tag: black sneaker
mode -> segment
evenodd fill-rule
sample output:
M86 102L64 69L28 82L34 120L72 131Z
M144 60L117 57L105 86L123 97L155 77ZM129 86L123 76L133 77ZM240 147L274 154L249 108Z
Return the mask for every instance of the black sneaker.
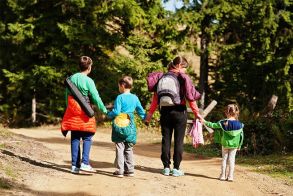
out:
M130 172L126 171L124 173L125 176L134 177L134 172Z
M121 178L123 178L123 174L119 173L119 171L116 171L112 174L115 176Z

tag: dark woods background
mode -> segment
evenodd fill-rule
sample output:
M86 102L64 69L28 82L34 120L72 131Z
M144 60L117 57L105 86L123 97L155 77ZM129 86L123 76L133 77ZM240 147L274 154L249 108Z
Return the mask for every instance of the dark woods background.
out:
M224 0L186 1L183 7L173 12L164 10L161 0L102 0L98 1L84 0L63 1L59 0L1 0L0 6L0 119L3 126L20 127L32 125L32 100L37 102L37 117L35 125L58 123L65 109L65 99L63 82L66 77L78 71L78 60L81 55L89 55L95 61L91 75L105 104L112 103L118 93L117 80L123 75L131 75L135 82L133 92L139 96L144 106L149 104L151 95L147 90L145 77L148 73L157 70L165 70L164 66L178 54L187 54L191 52L200 56L200 75L194 73L193 69L189 70L198 89L205 95L201 103L209 103L213 98L219 103L207 120L218 120L224 117L223 108L228 102L237 102L241 108L241 119L245 124L245 143L250 151L263 154L279 151L284 152L292 151L293 128L292 65L293 60L292 43L292 0L276 0L260 1L250 0L234 1ZM278 95L278 102L272 113L268 114L267 105L272 95Z

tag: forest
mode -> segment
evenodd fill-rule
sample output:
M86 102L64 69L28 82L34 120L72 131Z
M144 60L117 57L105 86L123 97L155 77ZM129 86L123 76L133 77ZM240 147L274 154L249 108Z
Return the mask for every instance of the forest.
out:
M153 71L165 71L168 63L176 56L190 53L200 57L199 75L190 67L189 72L202 98L198 104L202 109L212 100L217 100L218 104L209 116L209 120L223 119L223 107L232 101L240 106L240 118L245 124L245 144L251 154L269 154L275 152L287 153L293 151L293 52L292 48L293 44L293 2L289 0L244 0L240 1L226 0L182 0L183 6L173 12L164 9L162 0L1 0L0 6L0 122L3 126L14 127L25 127L59 123L65 110L64 79L78 71L78 61L80 56L87 55L93 59L93 69L90 76L95 82L100 95L105 105L111 104L118 94L117 80L123 75L131 75L134 80L134 92L141 100L144 107L148 109L151 99L151 93L147 90L146 76ZM276 104L272 109L268 103L273 95L278 97ZM36 119L32 120L32 104L36 102Z

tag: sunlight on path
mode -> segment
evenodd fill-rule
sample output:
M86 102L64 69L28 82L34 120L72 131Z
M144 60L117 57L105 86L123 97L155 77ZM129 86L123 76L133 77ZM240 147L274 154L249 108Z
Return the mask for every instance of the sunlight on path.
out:
M27 179L25 183L29 185L30 191L42 194L58 194L91 195L216 195L265 195L275 191L271 188L267 188L271 185L263 185L262 179L251 179L252 174L244 169L239 167L236 168L234 183L224 182L217 180L220 168L220 158L196 160L194 155L185 153L181 168L185 171L185 176L181 177L164 176L160 174L162 167L160 159L160 137L156 135L151 136L158 139L155 144L151 143L146 143L139 140L137 145L134 147L135 159L135 177L115 178L112 174L114 170L113 163L115 156L115 150L114 145L111 141L110 130L99 130L94 137L91 152L91 165L96 169L96 173L92 175L84 174L76 175L70 174L70 138L63 139L63 138L57 127L34 129L11 129L15 133L20 134L40 142L55 153L56 159L53 161L39 160L51 166L42 168L41 172L34 174L33 178ZM149 138L149 134L140 133L138 138Z

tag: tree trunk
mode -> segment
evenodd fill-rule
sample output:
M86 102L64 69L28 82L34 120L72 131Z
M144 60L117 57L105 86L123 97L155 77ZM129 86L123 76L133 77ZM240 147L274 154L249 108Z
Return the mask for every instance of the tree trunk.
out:
M208 86L208 62L209 54L208 49L209 39L205 31L205 29L206 25L202 24L203 26L202 25L201 46L200 65L200 82L199 84L200 88L200 92L202 95L200 102L200 107L202 110L205 106L205 99L206 93ZM202 22L205 23L205 21Z
M36 122L36 103L35 92L32 99L32 123L35 124Z
M272 96L264 110L264 116L266 116L271 117L273 113L273 111L276 106L278 100L278 96L274 95L272 95Z

